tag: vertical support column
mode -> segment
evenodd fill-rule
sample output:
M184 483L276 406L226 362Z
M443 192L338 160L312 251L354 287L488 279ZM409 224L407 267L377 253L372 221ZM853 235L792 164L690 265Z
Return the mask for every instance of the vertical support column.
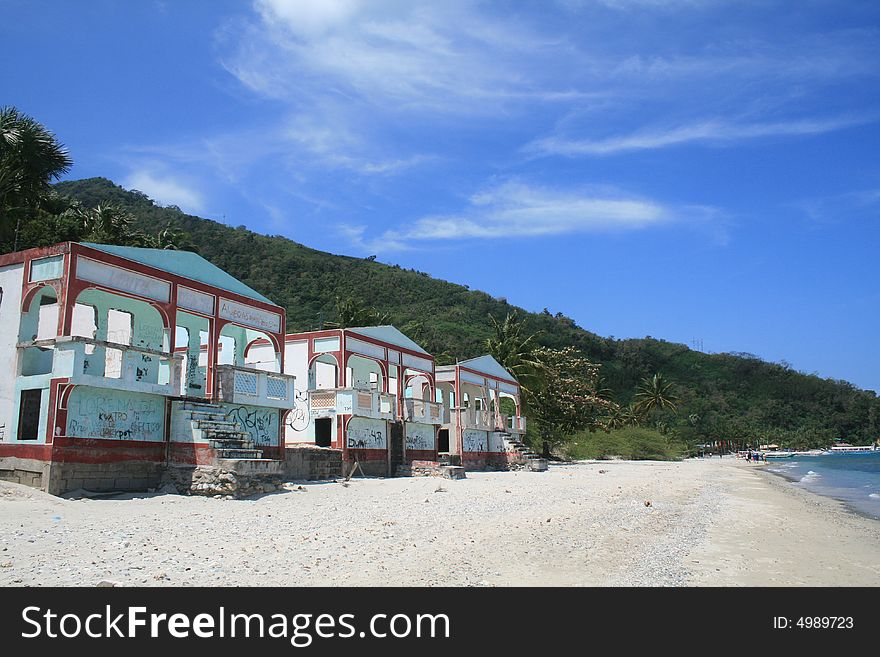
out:
M221 320L215 317L209 323L207 354L206 379L206 397L216 402L217 394L217 374L216 367L218 360L219 340L221 327Z

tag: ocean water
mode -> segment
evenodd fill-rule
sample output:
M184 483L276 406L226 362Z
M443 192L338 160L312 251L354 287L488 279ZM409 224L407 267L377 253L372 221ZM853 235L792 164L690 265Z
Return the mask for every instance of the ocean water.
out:
M841 500L855 510L865 515L880 519L880 450L869 453L842 453L812 456L796 456L791 458L778 460L768 460L767 469L792 481L797 485L816 493Z

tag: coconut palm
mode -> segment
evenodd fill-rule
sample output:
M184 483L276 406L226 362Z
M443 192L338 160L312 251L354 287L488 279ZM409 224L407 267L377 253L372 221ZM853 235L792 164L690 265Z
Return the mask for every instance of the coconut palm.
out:
M115 244L129 244L142 241L132 229L133 218L128 212L116 205L104 203L92 208L79 208L78 214L83 227L85 241Z
M489 315L494 335L485 340L485 346L489 354L519 381L523 394L523 401L529 402L540 383L544 365L536 355L537 344L536 340L537 334L524 335L522 323L516 311L508 313L503 321L499 322L494 316Z
M164 229L159 232L155 240L155 248L167 250L176 250L196 252L198 251L197 247L193 244L188 234L183 231L173 228L169 222Z
M656 410L666 410L675 411L678 399L672 392L673 384L666 379L661 373L656 373L652 377L643 379L635 395L635 409L644 415Z
M378 326L386 324L390 321L388 313L381 313L374 308L370 308L363 305L357 300L352 297L341 298L337 296L336 301L336 316L337 320L334 322L326 322L326 326L330 327L339 328L374 326Z
M69 170L72 165L67 149L43 126L32 118L20 112L14 107L8 106L0 108L0 218L3 222L2 230L11 231L10 219L14 217L15 233L12 243L13 251L18 249L18 235L21 219L40 205L40 202L51 192L51 183Z

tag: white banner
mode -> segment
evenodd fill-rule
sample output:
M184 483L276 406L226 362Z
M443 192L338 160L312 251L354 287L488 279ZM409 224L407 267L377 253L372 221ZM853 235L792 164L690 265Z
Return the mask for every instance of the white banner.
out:
M76 275L78 279L103 285L110 288L167 303L170 299L171 283L152 277L83 257L77 258Z
M219 314L221 318L229 320L242 325L262 330L276 333L280 331L281 323L281 316L276 313L252 307L223 298L221 298L221 302Z

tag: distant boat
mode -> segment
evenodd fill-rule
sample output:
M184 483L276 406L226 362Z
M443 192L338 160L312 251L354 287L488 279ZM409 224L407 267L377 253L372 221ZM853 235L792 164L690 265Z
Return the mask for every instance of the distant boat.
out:
M795 456L797 452L783 451L770 451L762 453L766 459L774 459L791 458Z
M877 445L857 446L845 445L847 446L832 446L828 453L869 453L878 451Z

